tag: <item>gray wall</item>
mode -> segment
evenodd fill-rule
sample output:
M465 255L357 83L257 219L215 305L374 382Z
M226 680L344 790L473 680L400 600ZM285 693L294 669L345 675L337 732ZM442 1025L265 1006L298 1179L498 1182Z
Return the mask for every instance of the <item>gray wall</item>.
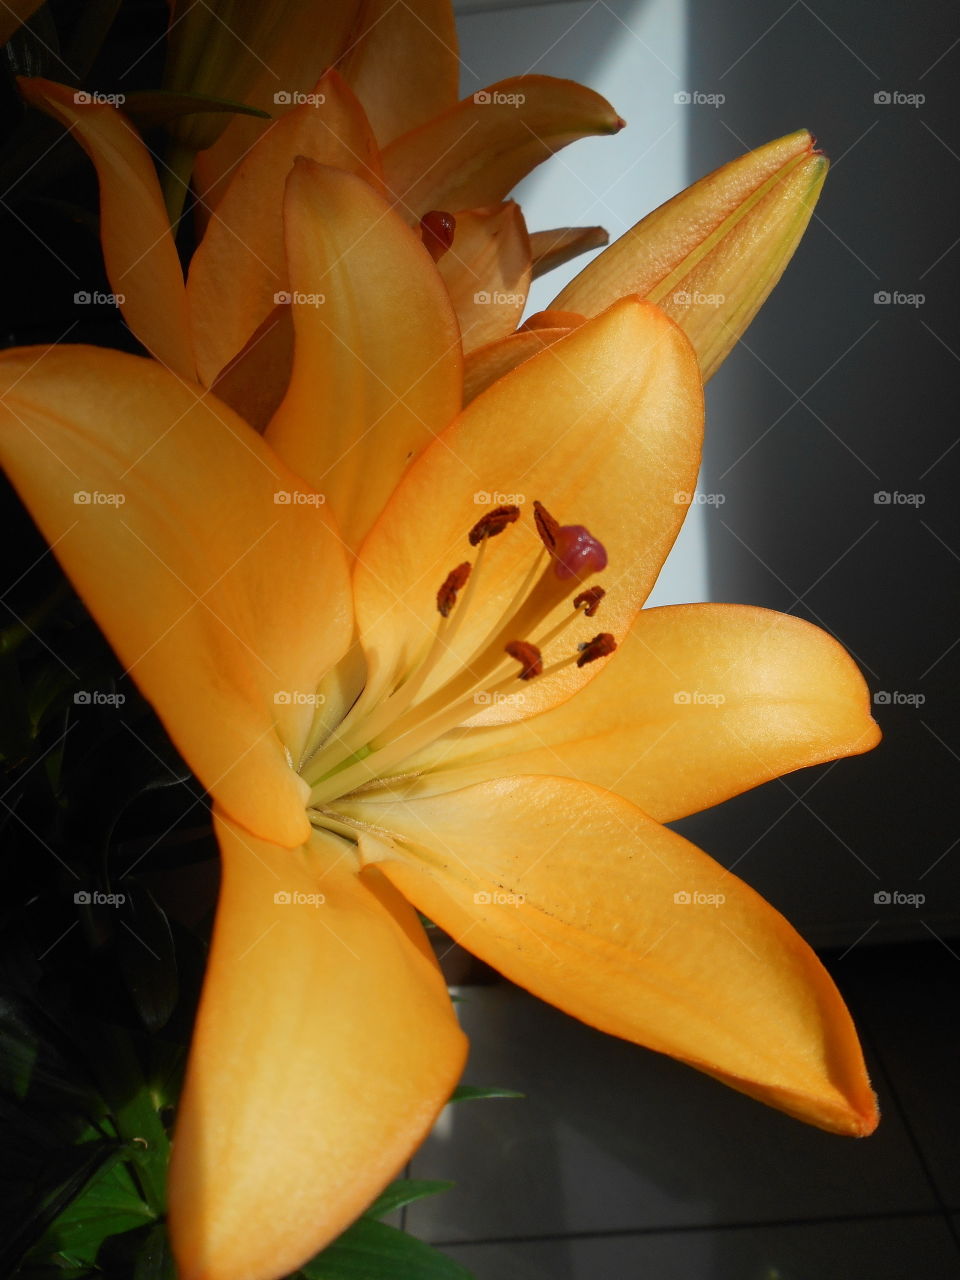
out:
M957 515L960 355L955 284L960 258L960 132L956 107L960 11L929 0L907 5L830 0L775 9L760 3L692 0L689 72L694 88L727 95L722 108L698 110L690 136L690 163L697 174L723 161L732 150L806 124L834 162L814 223L783 283L710 388L703 488L726 492L725 506L707 514L711 597L744 600L799 614L833 631L857 656L875 693L885 741L869 756L776 783L692 824L713 852L741 860L740 870L814 938L850 944L860 937L955 935L960 921L960 699L960 526ZM875 892L924 893L922 909L874 904ZM876 303L875 294L924 295L920 302ZM875 503L877 492L917 496L910 502ZM896 94L926 96L919 106L895 100Z

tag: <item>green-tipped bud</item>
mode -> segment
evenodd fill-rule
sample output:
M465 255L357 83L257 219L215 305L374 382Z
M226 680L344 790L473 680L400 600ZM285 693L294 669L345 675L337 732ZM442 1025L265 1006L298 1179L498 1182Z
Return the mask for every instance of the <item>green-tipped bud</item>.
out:
M811 133L803 129L749 153L711 173L648 215L594 260L557 296L551 308L595 315L626 294L634 293L657 304L684 329L697 352L705 381L717 370L785 269L809 221L828 169L828 160L816 151Z

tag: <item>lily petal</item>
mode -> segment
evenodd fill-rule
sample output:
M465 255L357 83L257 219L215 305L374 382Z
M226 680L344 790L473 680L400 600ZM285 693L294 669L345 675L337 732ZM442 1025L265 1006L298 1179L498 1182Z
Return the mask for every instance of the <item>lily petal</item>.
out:
M348 40L357 16L360 0L296 0L288 4L284 20L275 27L275 38L269 49L258 50L261 61L258 72L247 83L242 99L247 105L260 109L278 120L293 108L298 95L311 92L318 79L338 58ZM217 206L238 166L264 130L265 122L255 117L236 115L213 145L197 156L193 177L194 187L201 201L200 214Z
M287 751L296 759L310 729L312 707L294 694L310 694L348 646L352 625L346 569L337 539L316 505L288 501L293 491L311 496L245 423L209 394L176 379L154 362L99 348L75 346L11 351L0 359L0 455L15 485L73 583L131 675L154 706L189 765L228 813L265 837L293 847L306 839L305 784L288 764Z
M456 414L461 398L461 357L456 319L438 273L421 241L360 177L299 160L288 182L285 216L295 338L294 367L287 395L267 429L266 438L289 466L327 496L347 545L357 547L407 466Z
M588 227L565 227L530 233L530 239L534 280L585 252L606 246L609 240L609 234L602 226Z
M19 87L28 103L63 123L96 166L100 187L101 240L108 278L115 293L124 299L119 308L132 332L157 360L179 375L194 380L195 367L183 277L160 187L150 153L123 114L110 104L78 101L75 89L43 79L19 79Z
M522 330L486 344L467 353L464 365L464 390L463 397L465 405L514 368L571 332L570 325L530 330Z
M828 169L827 159L815 151L810 132L801 130L757 149L711 173L648 215L594 260L557 297L551 306L594 315L620 296L632 292L657 303L684 328L698 352L705 381L715 372L774 286L792 256L810 218Z
M417 0L417 4L399 3L394 0L364 0L357 30L338 67L363 103L381 147L456 104L460 67L455 20L451 0Z
M577 697L531 721L456 731L404 766L421 777L402 792L407 796L462 787L476 781L522 773L575 777L621 794L660 822L672 821L711 806L796 769L867 751L879 741L880 731L870 714L870 693L855 663L833 637L801 619L755 607L721 604L696 604L642 610L614 658Z
M583 524L605 545L609 559L603 629L621 637L647 596L682 523L684 508L674 501L676 489L694 485L702 433L702 400L695 355L681 332L652 305L627 298L517 368L473 401L407 473L361 550L355 577L357 621L369 661L388 680L402 676L431 643L438 617L435 593L451 569L473 553L466 540L469 529L484 513L482 494L519 494L528 512L539 498L561 524ZM491 544L482 568L482 580L454 642L436 665L436 682L461 670L476 646L498 623L542 548L530 514ZM527 682L522 703L488 709L492 718L526 717L564 700L596 673L597 663ZM545 632L571 612L569 603L558 604L542 624ZM559 657L595 632L561 638ZM539 634L514 638L537 641Z
M576 82L543 76L524 76L500 82L461 101L454 107L394 141L383 153L387 185L405 217L415 223L431 209L453 210L498 204L522 178L549 156L580 137L617 133L624 123L607 101Z
M438 266L459 322L465 354L483 344L505 337L514 331L524 308L531 278L530 244L522 214L515 202L508 202L494 209L457 211L453 246L440 260Z
M43 0L11 0L10 4L5 4L0 12L0 45L5 44L20 26L28 20L36 9L40 7Z
M281 211L286 180L298 155L360 174L377 189L383 189L378 149L358 100L336 72L330 72L316 84L312 101L295 107L270 127L244 158L208 226L190 265L187 287L200 381L209 386L227 363L238 354L289 287Z
M219 373L212 385L212 392L259 432L263 432L281 403L288 387L293 366L294 337L291 307L281 303L268 314L239 353Z
M353 846L327 833L315 833L301 849L280 850L215 814L223 862L223 881L215 931L177 1124L170 1180L171 1234L181 1280L272 1280L289 1274L348 1226L400 1170L427 1133L461 1073L466 1049L446 989L415 913L375 868L358 875Z
M505 976L591 1025L685 1061L739 1090L824 1129L858 1136L872 1131L878 1118L855 1031L838 992L811 950L784 919L751 889L692 845L617 796L569 779L514 777L411 803L362 803L363 819L393 833L393 841L361 838L361 849L419 909Z

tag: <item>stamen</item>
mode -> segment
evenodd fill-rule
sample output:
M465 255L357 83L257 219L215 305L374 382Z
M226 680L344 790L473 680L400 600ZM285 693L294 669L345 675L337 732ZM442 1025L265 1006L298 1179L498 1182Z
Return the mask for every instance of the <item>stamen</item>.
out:
M586 606L583 611L585 616L591 618L596 614L600 601L606 594L604 588L597 586L593 586L579 593L574 599L573 604L574 608L579 609L582 604Z
M609 633L600 633L591 640L579 646L579 654L576 664L578 668L582 667L600 658L607 656L615 651L617 646L613 635Z
M517 640L509 643L504 647L507 654L521 663L521 671L518 678L526 681L542 674L543 666L541 652L537 646L529 642Z
M453 214L444 211L434 210L425 214L420 221L420 231L422 242L436 264L446 254L453 244L456 225L456 220Z
M450 571L437 593L437 607L442 617L447 618L456 603L458 593L465 585L470 575L472 565L468 562L464 562ZM592 616L588 611L587 616Z
M520 517L520 507L513 505L505 505L496 507L486 513L472 528L468 536L471 546L477 546L485 539L497 535Z
M560 527L559 522L554 519L540 501L534 500L534 518L537 531L547 550L553 553L555 548Z
M562 526L557 533L556 545L554 549L554 572L557 578L564 580L576 577L582 579L605 568L607 564L607 553L602 543L591 535L585 527L580 525Z

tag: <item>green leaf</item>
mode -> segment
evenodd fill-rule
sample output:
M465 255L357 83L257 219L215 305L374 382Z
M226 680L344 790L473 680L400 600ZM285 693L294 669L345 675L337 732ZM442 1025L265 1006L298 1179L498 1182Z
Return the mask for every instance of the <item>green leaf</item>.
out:
M299 1274L307 1280L473 1280L472 1274L450 1258L406 1233L369 1218L362 1218L303 1269Z
M524 1098L526 1094L499 1086L481 1086L461 1085L456 1088L451 1096L450 1102L455 1102L491 1098L514 1099Z
M388 1186L366 1212L365 1217L376 1219L384 1216L418 1200L450 1190L455 1184L449 1181L406 1179L401 1179Z
M167 1230L162 1224L156 1223L109 1239L104 1245L97 1257L97 1275L101 1274L109 1280L176 1280L174 1262L170 1248Z
M269 113L247 105L203 94L159 90L131 92L125 95L122 108L141 129L157 127L183 116L204 113L233 113L269 119Z
M96 1176L56 1219L45 1233L34 1253L64 1254L78 1265L89 1265L94 1262L103 1243L109 1237L154 1222L155 1216L141 1198L127 1165L119 1161L99 1170Z
M78 1147L66 1149L59 1153L48 1176L48 1189L36 1197L32 1205L19 1219L15 1228L0 1248L0 1257L5 1261L17 1258L36 1241L47 1242L57 1240L56 1225L61 1216L82 1199L87 1188L94 1184L100 1175L116 1165L122 1153L115 1142L102 1141L86 1143Z

